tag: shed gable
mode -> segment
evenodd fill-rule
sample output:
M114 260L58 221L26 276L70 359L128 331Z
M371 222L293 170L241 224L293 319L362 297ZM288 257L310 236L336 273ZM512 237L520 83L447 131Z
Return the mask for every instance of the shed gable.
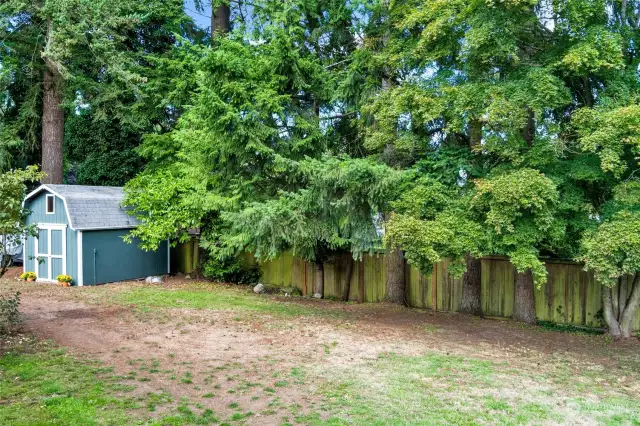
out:
M47 190L43 190L25 202L25 207L29 209L32 212L28 215L27 222L29 224L62 224L69 225L69 222L64 200ZM53 197L54 213L50 214L47 213L47 197Z

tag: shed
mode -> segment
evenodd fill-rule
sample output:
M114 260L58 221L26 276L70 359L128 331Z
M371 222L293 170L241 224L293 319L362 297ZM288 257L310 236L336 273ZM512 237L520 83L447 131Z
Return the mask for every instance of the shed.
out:
M30 212L27 218L27 224L37 224L38 237L27 237L24 242L24 270L36 272L39 281L54 282L59 274L70 275L78 286L91 285L135 279L153 275L162 275L170 272L169 242L163 242L157 251L145 251L139 248L138 241L128 244L122 238L139 223L120 206L124 196L123 188L70 185L47 185L39 187L25 197L25 206Z

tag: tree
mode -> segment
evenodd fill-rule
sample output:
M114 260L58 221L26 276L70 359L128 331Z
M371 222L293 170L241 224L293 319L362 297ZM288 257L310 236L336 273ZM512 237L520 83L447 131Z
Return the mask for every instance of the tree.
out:
M343 251L349 251L355 259L360 258L363 253L380 247L381 240L379 232L381 212L403 178L402 174L366 159L353 159L349 160L327 157L317 160L306 160L300 163L304 183L298 191L281 193L279 197L263 202L256 202L237 212L225 212L221 217L231 226L222 240L223 247L234 251L247 250L263 259L271 259L280 255L286 250L291 250L293 254L315 263L314 286L314 296L319 298L323 296L324 263L339 255Z
M339 249L351 249L349 239L356 235L369 235L375 228L375 207L369 206L367 219L342 217L348 223L356 224L363 229L343 229L338 213L324 213L325 224L309 217L309 212L327 209L331 201L310 200L308 194L315 193L319 181L315 169L320 169L319 159L333 167L360 170L365 163L352 163L352 154L360 152L359 132L355 124L357 110L351 108L358 98L341 84L355 44L349 23L355 11L345 2L335 1L325 3L299 0L285 6L281 2L267 1L255 2L250 23L241 21L227 37L218 37L197 63L197 90L190 102L191 106L182 117L177 130L164 137L147 139L141 151L149 154L151 163L147 170L128 185L126 203L132 207L144 224L132 232L146 244L153 245L160 239L182 233L187 226L197 226L203 229L202 245L214 255L251 247L259 257L267 256L295 241L294 248L311 260L322 261ZM296 229L287 227L278 230L278 241L265 250L262 237L265 231L255 226L243 228L242 224L255 219L256 211L272 217L273 223L287 223L293 220L309 220L317 229L314 235L301 236ZM152 192L150 188L161 188L168 179L182 184L179 189L170 184L167 190ZM284 206L301 208L297 218L286 217ZM340 201L342 180L333 195ZM318 267L318 287L320 291L321 271ZM357 247L368 247L365 239ZM169 202L177 207L165 209Z
M177 30L183 21L182 2L177 0L140 2L136 1L59 1L47 0L28 2L9 0L0 5L1 26L0 31L0 58L3 64L3 85L0 89L6 96L1 128L4 163L8 165L9 147L13 150L22 143L29 149L40 148L42 166L47 183L63 183L63 147L65 116L76 112L79 108L92 107L95 118L113 118L139 128L141 119L147 126L149 117L141 118L133 104L139 104L144 95L140 87L145 81L144 68L149 65L149 56L170 48L175 41L172 31ZM13 122L18 118L25 122Z
M583 241L583 247L584 253L581 258L585 263L585 267L594 273L597 281L603 285L603 316L612 336L627 338L632 336L632 323L636 316L640 302L640 286L638 279L640 272L640 212L623 210L604 222L594 231L586 235ZM623 287L623 280L627 280L628 275L630 283Z
M593 272L597 281L603 285L603 312L604 320L612 336L627 338L632 335L632 322L636 315L640 301L640 285L638 279L640 268L640 247L638 239L640 220L638 213L640 206L640 183L634 176L640 151L639 139L640 109L635 105L623 105L599 111L587 107L576 114L575 126L580 135L579 144L585 151L597 153L604 176L601 180L610 183L611 194L594 215L595 222L590 230L584 234L579 259L585 263L585 268Z
M516 281L515 296L514 319L529 323L535 323L534 285L540 286L546 281L547 273L544 263L539 259L542 242L552 242L564 235L564 222L556 218L557 206L559 202L559 196L554 182L536 170L525 168L480 180L476 183L477 191L472 202L473 208L481 214L490 230L489 243L490 253L508 255L518 273Z
M0 193L2 193L2 197L0 197L0 278L5 274L10 264L11 257L7 248L21 243L23 239L30 235L35 236L37 231L35 225L26 225L26 218L29 213L29 211L23 207L23 201L26 195L27 187L27 183L37 181L42 178L42 174L36 166L31 166L23 170L14 170L0 174Z
M65 156L67 182L82 185L95 185L122 186L141 172L145 163L136 150L141 141L141 136L139 131L121 123L116 119L109 121L96 120L90 111L82 111L67 117L65 127L64 157Z
M534 312L532 281L544 282L537 255L575 257L579 251L578 244L584 231L591 228L617 181L607 170L623 151L629 154L628 127L620 126L614 131L605 116L592 111L632 105L637 97L638 2L557 2L543 1L467 2L463 1L433 2L416 0L392 4L383 30L369 31L379 37L365 46L370 52L369 68L392 76L393 80L388 91L374 99L364 110L375 117L375 125L367 135L366 146L384 156L391 154L406 167L420 167L421 172L468 194L482 193L475 201L492 196L477 185L492 181L508 187L512 185L499 176L516 176L520 173L543 173L547 178L544 193L558 192L557 201L546 198L547 208L556 216L548 235L542 235L535 229L513 228L519 239L507 242L511 249L506 250L504 235L496 234L487 206L475 205L473 214L463 211L461 220L469 219L483 226L495 245L490 249L512 255L513 263L536 268L519 276L518 311L527 311L522 317L532 321ZM449 250L427 237L421 254L438 259L430 250ZM507 200L516 213L527 208L517 199ZM618 114L626 116L628 126L632 115L628 108L618 110ZM527 192L544 196L532 187ZM420 251L418 246L405 250ZM542 183L536 178L531 184Z

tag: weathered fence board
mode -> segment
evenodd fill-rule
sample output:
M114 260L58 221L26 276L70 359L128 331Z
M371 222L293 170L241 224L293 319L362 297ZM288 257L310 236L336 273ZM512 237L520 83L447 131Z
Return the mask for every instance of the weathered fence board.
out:
M601 326L602 288L595 281L591 273L585 272L579 264L568 262L549 261L546 265L548 273L548 281L534 291L537 319L561 323L590 326ZM481 259L481 306L485 315L492 316L509 317L513 315L516 271L512 264L505 258L492 257ZM385 299L385 262L383 253L365 254L362 261L354 261L349 296L349 301L358 301L361 295L364 302L379 302ZM266 284L285 287L298 287L305 296L313 292L314 264L285 253L279 259L261 263L262 281ZM462 280L448 274L449 261L445 260L436 265L435 295L437 310L454 312L459 309L462 293ZM432 309L433 284L432 275L423 276L415 267L406 264L405 271L407 304L412 307ZM338 259L325 265L325 297L340 299L343 295L348 259ZM627 298L630 285L629 276L623 280L620 298ZM640 311L634 322L634 329L640 329Z

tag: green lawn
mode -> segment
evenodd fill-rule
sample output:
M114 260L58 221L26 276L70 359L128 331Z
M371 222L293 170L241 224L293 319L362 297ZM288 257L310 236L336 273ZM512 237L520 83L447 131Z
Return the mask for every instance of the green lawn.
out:
M291 316L336 316L337 312L312 306L303 306L299 304L279 300L270 296L260 296L249 292L246 287L232 287L216 284L195 284L186 289L180 289L156 287L137 287L122 291L110 296L110 301L123 305L134 305L139 309L148 310L160 307L165 308L180 308L254 312L274 315Z

